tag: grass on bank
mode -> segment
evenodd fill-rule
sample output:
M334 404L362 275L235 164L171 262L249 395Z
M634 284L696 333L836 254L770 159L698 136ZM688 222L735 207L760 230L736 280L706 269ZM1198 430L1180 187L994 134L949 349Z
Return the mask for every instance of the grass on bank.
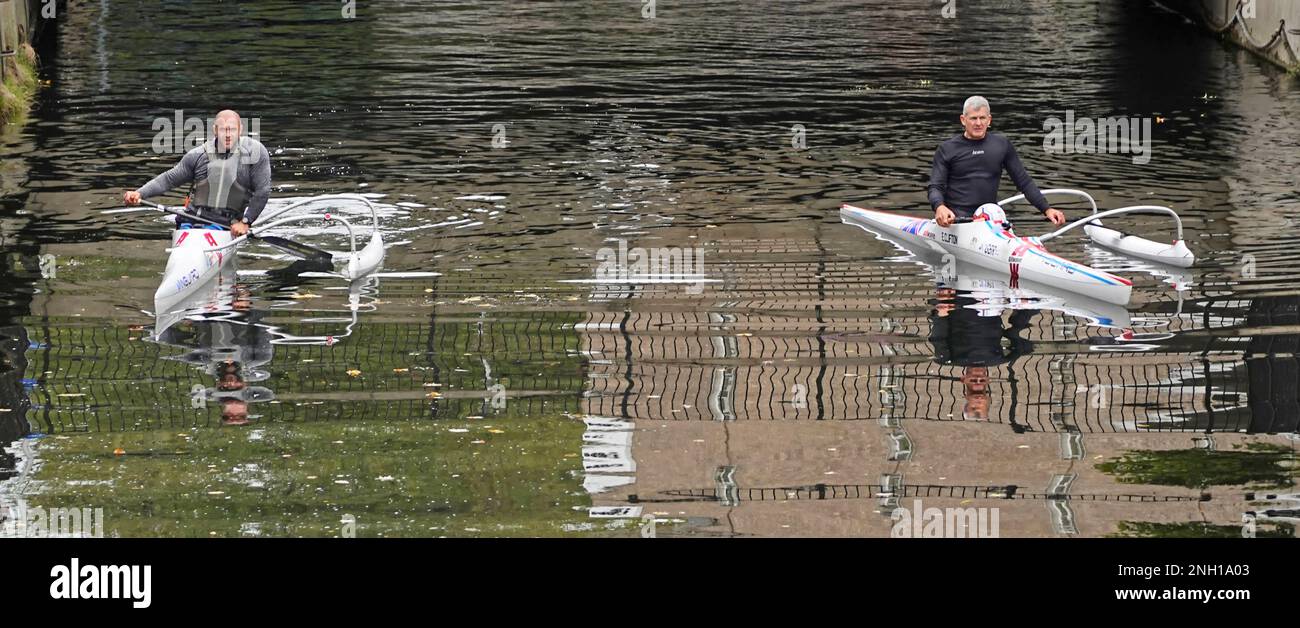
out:
M22 44L18 49L18 54L0 59L4 67L4 78L0 85L0 125L11 124L23 124L39 87L37 68L37 59L34 51L29 44Z

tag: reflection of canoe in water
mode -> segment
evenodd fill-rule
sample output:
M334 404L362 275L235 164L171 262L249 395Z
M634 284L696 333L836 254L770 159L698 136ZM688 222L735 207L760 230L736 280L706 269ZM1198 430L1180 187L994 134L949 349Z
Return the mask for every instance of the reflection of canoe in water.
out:
M220 272L207 278L205 282L184 292L173 294L163 299L155 298L155 311L154 340L160 339L167 330L188 317L202 315L218 315L223 312L232 312L235 293L236 271L233 264L227 264L222 267Z
M252 329L266 336L268 346L289 344L330 346L351 335L358 322L359 312L376 310L379 276L373 273L348 283L345 308L323 309L319 307L304 311L314 315L300 319L298 323L315 324L327 323L339 325L337 333L323 335L301 335L292 333L280 326L260 322L260 317L249 318L247 302L243 308L236 308L236 274L232 264L213 279L199 288L177 298L155 302L154 342L169 343L165 340L168 330L187 319L221 324L232 329Z
M1007 273L987 269L979 265L969 263L954 255L945 259L947 251L911 234L900 234L896 228L876 226L875 217L861 218L859 212L869 212L846 206L841 212L845 222L861 227L885 241L911 254L920 262L932 268L941 285L969 293L982 303L979 309L990 309L990 313L1006 309L1054 310L1089 320L1093 324L1105 327L1126 328L1130 327L1130 314L1124 307L1083 294L1023 277L1012 287ZM953 226L976 227L975 222ZM898 216L879 212L870 212L887 216ZM907 218L907 220L924 220L917 218Z

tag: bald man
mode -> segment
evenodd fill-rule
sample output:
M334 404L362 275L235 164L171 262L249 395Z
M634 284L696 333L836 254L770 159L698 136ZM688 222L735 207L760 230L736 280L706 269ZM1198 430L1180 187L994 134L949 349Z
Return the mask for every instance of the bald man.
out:
M124 201L131 206L137 204L144 198L151 198L185 185L191 185L191 204L189 212L199 217L230 228L232 235L237 237L246 234L264 208L269 198L271 178L269 153L259 141L242 136L242 121L236 111L224 110L217 114L213 124L213 136L202 144L187 152L177 165L136 190L123 193Z

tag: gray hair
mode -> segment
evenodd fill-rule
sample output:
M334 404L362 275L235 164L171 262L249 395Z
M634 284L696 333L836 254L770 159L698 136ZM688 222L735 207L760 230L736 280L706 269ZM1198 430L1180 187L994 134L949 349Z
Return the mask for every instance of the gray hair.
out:
M964 116L973 109L985 108L991 110L988 100L981 96L976 95L968 98L964 103L962 112Z

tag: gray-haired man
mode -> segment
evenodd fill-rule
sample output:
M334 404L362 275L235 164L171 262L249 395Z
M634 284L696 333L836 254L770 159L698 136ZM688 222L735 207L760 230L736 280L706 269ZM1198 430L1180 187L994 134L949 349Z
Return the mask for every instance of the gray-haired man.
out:
M1008 172L1019 191L1025 194L1027 199L1055 225L1062 225L1065 221L1064 214L1050 206L1027 172L1010 141L1001 135L987 132L992 118L988 101L980 96L972 96L965 101L960 119L964 132L941 143L935 154L928 189L928 196L938 224L947 228L958 217L970 217L983 203L997 203L999 182L1004 169Z

